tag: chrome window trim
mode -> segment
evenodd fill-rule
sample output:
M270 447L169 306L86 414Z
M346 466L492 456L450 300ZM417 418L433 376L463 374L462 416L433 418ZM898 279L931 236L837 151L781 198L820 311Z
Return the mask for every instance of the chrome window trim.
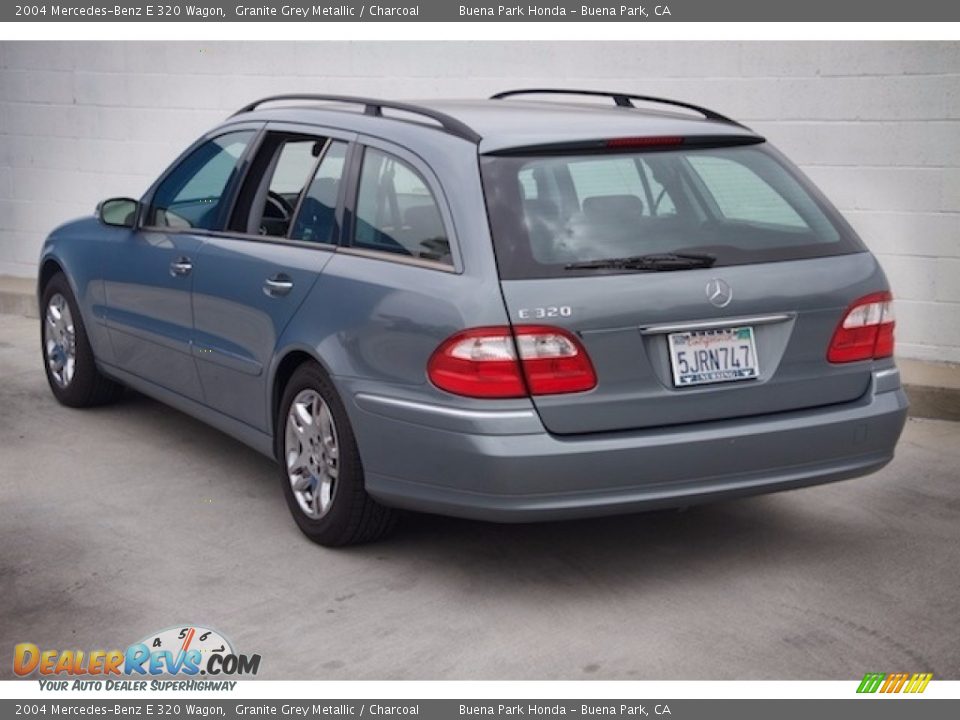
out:
M777 314L697 321L681 323L662 324L640 327L641 334L646 335L666 334L670 333L734 327L749 325L753 326L771 324L788 321L796 316L792 314L783 313Z
M337 253L375 260L385 261L432 270L437 270L452 274L462 274L453 266L445 263L384 251L373 250L348 246L340 246L335 248Z
M375 260L386 261L432 270L437 270L453 274L461 274L457 269L447 264L388 252L341 246L329 243L321 243L274 236L243 233L231 231L203 230L176 230L160 227L155 228L145 227L141 231L181 235L192 235L204 237L230 239L242 241L275 244L348 255Z
M335 244L293 239L287 237L253 234L230 231L207 231L200 233L191 233L208 237L241 240L251 242L285 245L309 249L324 250L328 252L335 252L339 249Z

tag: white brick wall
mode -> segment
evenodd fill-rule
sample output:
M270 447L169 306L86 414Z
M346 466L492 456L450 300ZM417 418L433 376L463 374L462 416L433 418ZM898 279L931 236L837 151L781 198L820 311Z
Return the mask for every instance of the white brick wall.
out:
M138 195L185 145L236 107L258 96L280 92L313 90L394 97L481 96L507 87L550 85L614 88L676 97L707 105L753 125L799 163L835 201L881 259L898 296L899 350L905 356L960 362L960 43L480 43L99 43L0 43L0 274L32 275L42 236L59 222L90 211L99 199L112 195Z

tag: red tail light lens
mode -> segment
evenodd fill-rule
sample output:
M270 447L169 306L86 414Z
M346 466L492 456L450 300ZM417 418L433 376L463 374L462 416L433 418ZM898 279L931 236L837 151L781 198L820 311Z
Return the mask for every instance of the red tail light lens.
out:
M585 349L575 336L564 330L547 326L518 326L514 330L522 367L531 395L555 394L588 391L597 385L595 371Z
M848 309L834 333L828 352L828 361L835 363L842 363L889 357L894 353L894 319L891 293L884 291L865 296L854 302Z
M585 350L575 336L562 329L546 326L498 326L468 329L446 339L433 353L428 363L428 378L439 388L458 395L481 398L508 398L523 397L528 394L541 395L579 392L592 389L596 384L596 375Z
M428 377L438 387L454 394L482 398L499 398L522 397L527 394L509 328L505 327L483 327L468 330L455 334L442 343L433 353L428 363Z

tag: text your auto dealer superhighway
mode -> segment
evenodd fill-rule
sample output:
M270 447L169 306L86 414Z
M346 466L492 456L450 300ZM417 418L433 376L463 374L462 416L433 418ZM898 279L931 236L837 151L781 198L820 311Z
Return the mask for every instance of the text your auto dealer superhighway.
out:
M236 16L249 18L262 17L285 17L293 19L333 18L352 17L359 19L366 17L416 17L420 15L420 9L418 5L387 7L374 4L357 6L341 5L284 5L279 7L260 5L237 5L234 9Z

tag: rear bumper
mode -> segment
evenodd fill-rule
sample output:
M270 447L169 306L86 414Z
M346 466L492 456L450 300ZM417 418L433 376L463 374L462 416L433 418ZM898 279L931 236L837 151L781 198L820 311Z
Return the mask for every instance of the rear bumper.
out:
M631 432L558 437L509 417L486 428L478 413L470 413L469 429L457 425L463 418L448 416L446 424L425 423L421 405L407 420L396 404L384 413L378 404L380 399L363 396L352 409L366 469L368 491L384 504L413 510L499 522L522 522L615 514L700 503L723 498L765 493L851 478L878 470L891 460L906 418L907 402L894 369L876 373L870 390L860 400L842 405L759 417ZM505 424L514 427L508 435L502 432Z

